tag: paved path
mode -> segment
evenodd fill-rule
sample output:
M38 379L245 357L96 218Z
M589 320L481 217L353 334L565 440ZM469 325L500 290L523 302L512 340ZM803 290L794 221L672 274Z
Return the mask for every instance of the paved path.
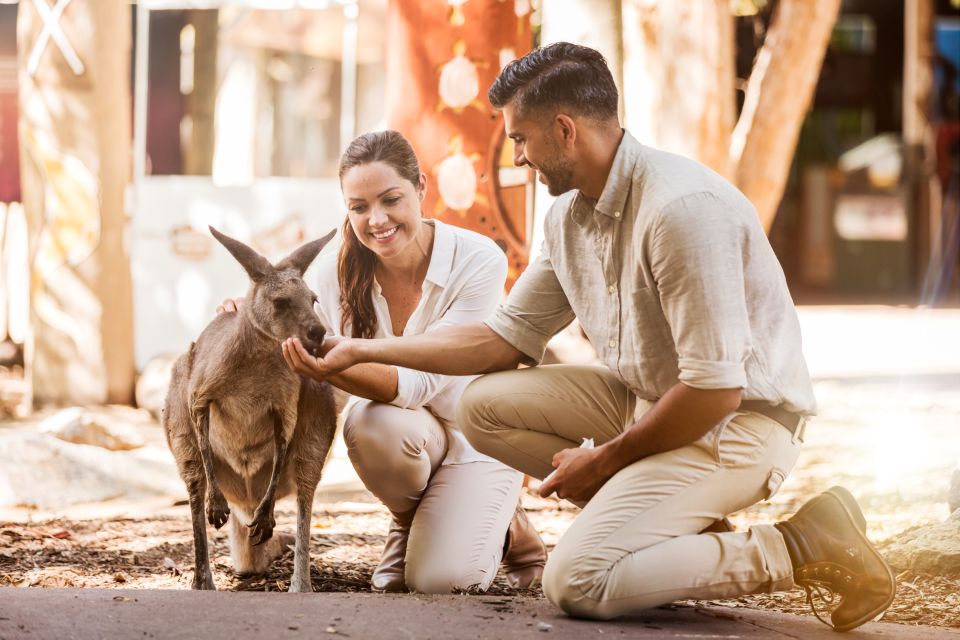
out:
M397 639L582 640L593 638L791 638L836 640L840 637L812 617L743 609L676 607L660 608L627 620L601 622L570 619L544 600L479 596L435 596L359 594L312 594L222 593L167 590L35 589L0 588L0 640L28 639L172 639L203 638L207 640L261 638L273 640L303 638ZM960 630L871 623L843 637L900 640L958 640Z

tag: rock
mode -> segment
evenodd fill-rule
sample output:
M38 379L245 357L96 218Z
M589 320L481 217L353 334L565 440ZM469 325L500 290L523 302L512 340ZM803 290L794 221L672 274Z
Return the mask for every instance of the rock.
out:
M16 366L9 368L0 366L0 419L7 418L23 418L30 413L29 390L28 383L24 380L22 367Z
M951 512L955 512L960 509L960 465L953 471L948 494L948 504Z
M144 440L139 434L122 421L105 414L94 414L82 408L76 407L63 410L43 421L40 426L40 430L66 442L96 446L113 451L125 451L139 448L144 445Z
M884 549L884 555L890 565L899 570L911 570L951 578L960 578L960 508L944 522L918 528L905 533Z
M51 434L32 431L18 431L8 435L0 432L0 489L0 507L27 505L42 509L57 510L71 505L119 498L136 499L158 496L180 496L184 493L183 484L178 476L172 456L162 450L148 447L131 451L111 451L100 447L79 445L61 440Z
M155 418L159 419L169 385L173 365L177 357L172 355L160 355L150 360L139 377L135 387L135 399L138 407L148 410Z

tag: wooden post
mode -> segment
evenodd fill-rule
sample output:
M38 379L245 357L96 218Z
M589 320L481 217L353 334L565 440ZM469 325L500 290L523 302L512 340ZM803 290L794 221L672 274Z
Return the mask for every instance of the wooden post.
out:
M906 0L904 7L903 127L904 165L907 187L907 209L910 219L914 271L918 285L922 285L927 272L927 264L939 265L941 260L940 215L939 207L932 207L935 169L934 135L930 120L930 109L933 92L933 23L934 9L932 0ZM935 278L940 274L930 274Z
M218 86L217 79L218 21L219 15L218 9L201 9L187 11L187 24L192 26L194 35L192 54L193 58L191 91L187 95L187 112L191 123L189 144L186 150L184 162L185 175L212 175L215 131L214 124L214 116Z
M17 31L19 62L21 167L31 263L30 328L25 351L27 376L32 386L34 404L130 403L134 379L131 276L125 236L127 218L124 208L124 190L130 180L130 4L124 0L24 0L19 7Z

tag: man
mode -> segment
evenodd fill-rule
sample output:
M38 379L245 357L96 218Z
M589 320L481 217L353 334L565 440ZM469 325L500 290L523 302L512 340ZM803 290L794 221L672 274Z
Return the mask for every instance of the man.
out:
M617 90L602 55L586 47L558 42L508 64L489 91L490 102L503 112L506 133L515 142L515 164L533 167L557 199L546 219L543 253L517 281L507 301L484 323L442 328L424 335L380 340L340 340L321 358L312 358L293 339L284 343L284 354L296 371L319 378L361 362L379 362L455 375L493 372L474 381L461 400L459 421L477 449L539 479L556 470L540 489L586 506L548 559L543 579L545 595L571 615L605 619L683 598L711 599L792 588L829 589L843 599L831 616L833 628L846 631L874 618L890 604L895 590L892 573L864 535L861 510L847 491L837 487L811 500L790 520L735 533L717 525L726 515L772 496L797 459L805 419L816 409L801 349L799 325L782 272L748 199L722 178L695 162L643 146L619 126ZM516 369L518 364L538 365L548 340L576 317L606 367L551 366ZM583 438L594 438L596 448L577 447Z

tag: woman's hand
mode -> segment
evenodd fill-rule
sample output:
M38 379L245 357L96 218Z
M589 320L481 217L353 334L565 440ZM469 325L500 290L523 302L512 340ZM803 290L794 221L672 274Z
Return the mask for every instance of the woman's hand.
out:
M340 372L358 363L353 345L354 341L350 339L338 336L327 336L320 347L321 356L317 357L312 356L302 345L298 338L289 338L282 343L282 353L289 367L296 372L320 382L324 381L330 376Z
M237 312L244 301L243 297L231 299L227 297L216 309L216 314Z

